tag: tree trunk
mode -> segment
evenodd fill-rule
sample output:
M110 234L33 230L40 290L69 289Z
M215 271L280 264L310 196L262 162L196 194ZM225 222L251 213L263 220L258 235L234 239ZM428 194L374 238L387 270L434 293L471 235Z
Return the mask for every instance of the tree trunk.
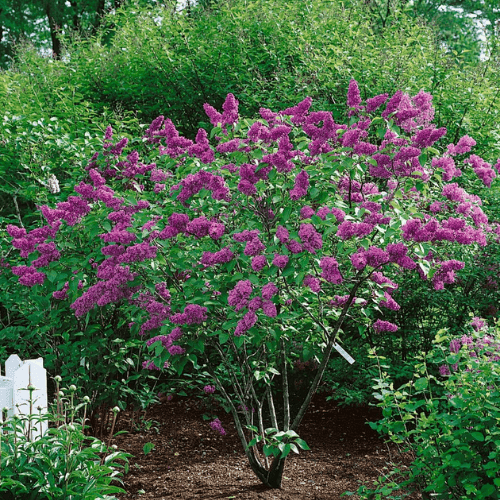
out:
M267 485L271 488L281 488L282 484L282 480L283 474L286 458L280 458L279 457L274 459L269 472Z
M53 56L56 60L61 58L61 43L58 37L58 31L60 27L57 23L55 16L58 7L54 2L50 0L46 0L44 4L44 8L49 24L52 45Z

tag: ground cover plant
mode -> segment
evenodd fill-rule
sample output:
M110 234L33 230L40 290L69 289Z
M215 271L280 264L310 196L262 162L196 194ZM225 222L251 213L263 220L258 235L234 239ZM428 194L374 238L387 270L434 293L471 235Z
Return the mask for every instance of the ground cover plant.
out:
M380 480L375 490L363 485L358 491L362 498L401 498L401 490L422 492L424 497L465 499L469 498L498 499L500 485L498 451L500 443L499 409L498 405L500 385L500 340L497 327L488 328L484 320L474 318L471 330L458 337L451 335L445 330L438 332L432 349L421 357L412 380L398 387L387 375L384 358L377 357L379 373L374 387L379 407L383 409L383 419L370 425L414 457L410 467L404 468L396 467Z
M135 144L149 144L149 151L126 150L128 139L113 140L113 129L107 128L102 150L95 153L86 169L89 177L75 186L76 194L54 208L40 207L47 224L30 232L10 224L7 229L26 264L11 267L20 284L42 293L47 282L58 285L53 298L70 302L76 317L86 322L94 312L128 322L132 334L146 337L150 353L142 367L154 370L171 367L180 375L189 363L195 371L206 370L212 380L205 392L218 392L232 416L252 470L265 485L280 488L287 454L309 448L296 432L335 348L349 362L355 361L342 349L343 327L351 312L359 310L360 333L368 343L378 336L393 336L399 326L383 319L383 311L400 308L393 297L399 272L416 272L440 291L453 282L465 263L452 258L457 250L473 252L497 237L498 226L489 224L478 197L464 189L477 181L489 187L496 177L495 168L470 150L476 142L467 136L436 150L447 130L433 126L432 96L422 91L412 97L399 90L392 97L384 94L362 101L356 81L350 80L347 99L348 124L336 123L330 112L310 112L311 98L278 113L262 107L259 119L241 119L236 98L229 93L220 112L205 103L205 110L214 128L210 134L200 128L194 142L179 135L172 121L158 116ZM313 361L319 365L301 402L291 406L288 374L290 363ZM462 169L473 171L462 188L455 182ZM216 414L209 425L221 434L225 432Z
M127 472L129 454L117 450L99 439L85 435L86 418L90 399L86 396L80 403L75 397L76 388L73 384L67 388L60 387L61 377L56 377L56 397L48 412L42 412L33 396L34 385L23 389L29 391L28 404L32 414L25 408L19 409L26 414L15 415L8 419L0 421L0 490L1 498L7 500L95 500L105 498L114 498L113 494L125 491L119 487L122 468ZM49 429L41 436L35 434L39 428L41 435L43 423L48 423ZM111 428L110 437L114 434Z

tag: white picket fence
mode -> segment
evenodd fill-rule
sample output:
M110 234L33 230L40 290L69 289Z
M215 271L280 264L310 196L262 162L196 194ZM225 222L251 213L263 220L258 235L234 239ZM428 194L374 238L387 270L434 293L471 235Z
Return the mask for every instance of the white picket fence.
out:
M30 412L30 392L27 386L34 386L35 388L32 393L32 413L35 415L47 413L47 380L46 371L43 365L43 358L22 361L17 355L11 355L7 360L5 364L5 376L1 376L1 365L0 368L0 421L3 421L5 409L7 410L7 420L15 415L23 415L27 416ZM48 427L47 421L45 420L32 426L31 439L35 439L44 434Z

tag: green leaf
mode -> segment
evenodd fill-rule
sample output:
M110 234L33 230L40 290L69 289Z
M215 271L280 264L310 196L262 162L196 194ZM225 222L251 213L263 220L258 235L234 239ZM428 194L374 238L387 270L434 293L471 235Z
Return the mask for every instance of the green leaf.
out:
M155 447L155 444L151 443L152 442L147 442L143 447L143 451L145 455L149 454Z
M291 450L291 446L288 442L287 444L280 443L279 448L281 451L281 458L285 458L290 452Z
M480 491L484 498L488 498L489 497L498 490L491 484L484 484L481 489Z
M298 439L295 439L295 442L301 449L306 450L310 450L310 448L304 440L300 438L296 438Z
M428 386L428 379L424 378L420 378L415 381L414 386L417 391L421 391L425 390Z
M475 432L471 432L472 437L476 440L482 442L485 440L484 436L481 432L473 431Z
M229 338L229 334L224 333L220 333L222 334L219 334L219 342L221 345L227 342L228 338Z
M283 224L287 222L290 216L292 210L293 209L289 206L284 209L282 214L280 218L280 223Z
M264 445L263 447L263 451L266 457L267 457L274 454L275 447L271 445Z

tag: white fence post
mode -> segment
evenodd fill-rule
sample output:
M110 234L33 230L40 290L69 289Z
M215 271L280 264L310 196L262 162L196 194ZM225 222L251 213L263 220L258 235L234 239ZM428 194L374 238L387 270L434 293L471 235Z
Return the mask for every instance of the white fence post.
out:
M7 360L5 364L6 376L0 376L0 421L3 417L3 409L7 407L7 418L11 418L15 415L29 415L30 411L30 393L29 386L34 386L32 393L31 411L33 415L45 414L47 411L47 384L46 371L43 366L43 358L23 361L16 355L11 355ZM48 427L48 424L45 420L40 423L33 423L30 439L34 439L44 434Z

